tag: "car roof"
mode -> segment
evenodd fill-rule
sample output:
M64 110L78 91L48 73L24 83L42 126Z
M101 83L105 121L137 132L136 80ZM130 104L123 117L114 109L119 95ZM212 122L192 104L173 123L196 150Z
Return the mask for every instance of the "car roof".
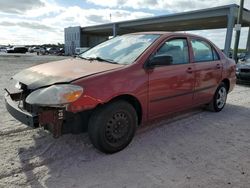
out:
M195 37L202 38L207 40L207 39L201 36L193 34L188 33L184 32L186 33L180 32L175 32L159 31L151 31L147 32L143 32L129 33L132 34L155 34L164 35L165 37L170 36L176 35L185 37L189 36L191 37Z

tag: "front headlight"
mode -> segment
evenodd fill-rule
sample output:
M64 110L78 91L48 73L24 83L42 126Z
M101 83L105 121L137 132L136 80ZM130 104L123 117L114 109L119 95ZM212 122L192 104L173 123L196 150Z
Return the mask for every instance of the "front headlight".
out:
M236 72L239 72L239 68L237 66L236 68Z
M27 103L35 105L46 106L59 106L74 102L75 101L81 96L83 92L83 88L79 86L75 85L65 84L60 84L58 85L53 85L46 88L44 88L36 90L27 96L26 101Z

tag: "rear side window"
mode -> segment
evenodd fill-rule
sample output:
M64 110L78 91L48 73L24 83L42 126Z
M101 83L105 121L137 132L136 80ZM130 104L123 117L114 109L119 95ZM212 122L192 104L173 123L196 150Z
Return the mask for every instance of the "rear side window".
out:
M195 39L192 39L191 42L192 47L193 51L194 57L195 62L202 62L218 60L219 58L217 53L211 46L211 45L204 41Z
M165 55L172 56L173 60L173 63L171 64L185 64L189 62L189 56L187 40L185 39L172 39L170 40L165 42L160 48L157 52L156 55Z

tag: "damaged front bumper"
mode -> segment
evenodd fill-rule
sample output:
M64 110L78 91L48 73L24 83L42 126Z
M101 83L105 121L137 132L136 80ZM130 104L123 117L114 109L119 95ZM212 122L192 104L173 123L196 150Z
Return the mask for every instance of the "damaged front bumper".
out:
M21 122L26 125L33 128L43 127L51 132L55 138L56 138L62 135L64 118L65 114L65 109L63 108L37 108L36 111L30 112L23 108L23 101L21 100L22 96L22 95L21 91L20 93L6 93L5 96L5 105L7 110L13 117Z
M5 104L6 108L11 115L18 120L24 124L33 128L37 128L39 126L38 119L38 115L35 113L31 113L25 110L20 107L20 102L19 102L21 94L22 93L11 93L13 94L6 93L5 96Z

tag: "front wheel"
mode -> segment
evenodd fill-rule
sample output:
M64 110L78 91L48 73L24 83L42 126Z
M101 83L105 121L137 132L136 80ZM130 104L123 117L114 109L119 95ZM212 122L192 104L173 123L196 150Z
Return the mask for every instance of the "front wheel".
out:
M115 101L105 105L98 108L92 115L89 122L88 131L89 137L94 146L101 151L105 153L114 153L119 151L126 147L131 141L135 133L137 125L137 114L133 106L128 103L124 101Z
M218 87L213 97L213 99L208 106L208 109L212 111L217 112L221 111L224 107L226 103L227 97L227 90L226 85L222 82Z

